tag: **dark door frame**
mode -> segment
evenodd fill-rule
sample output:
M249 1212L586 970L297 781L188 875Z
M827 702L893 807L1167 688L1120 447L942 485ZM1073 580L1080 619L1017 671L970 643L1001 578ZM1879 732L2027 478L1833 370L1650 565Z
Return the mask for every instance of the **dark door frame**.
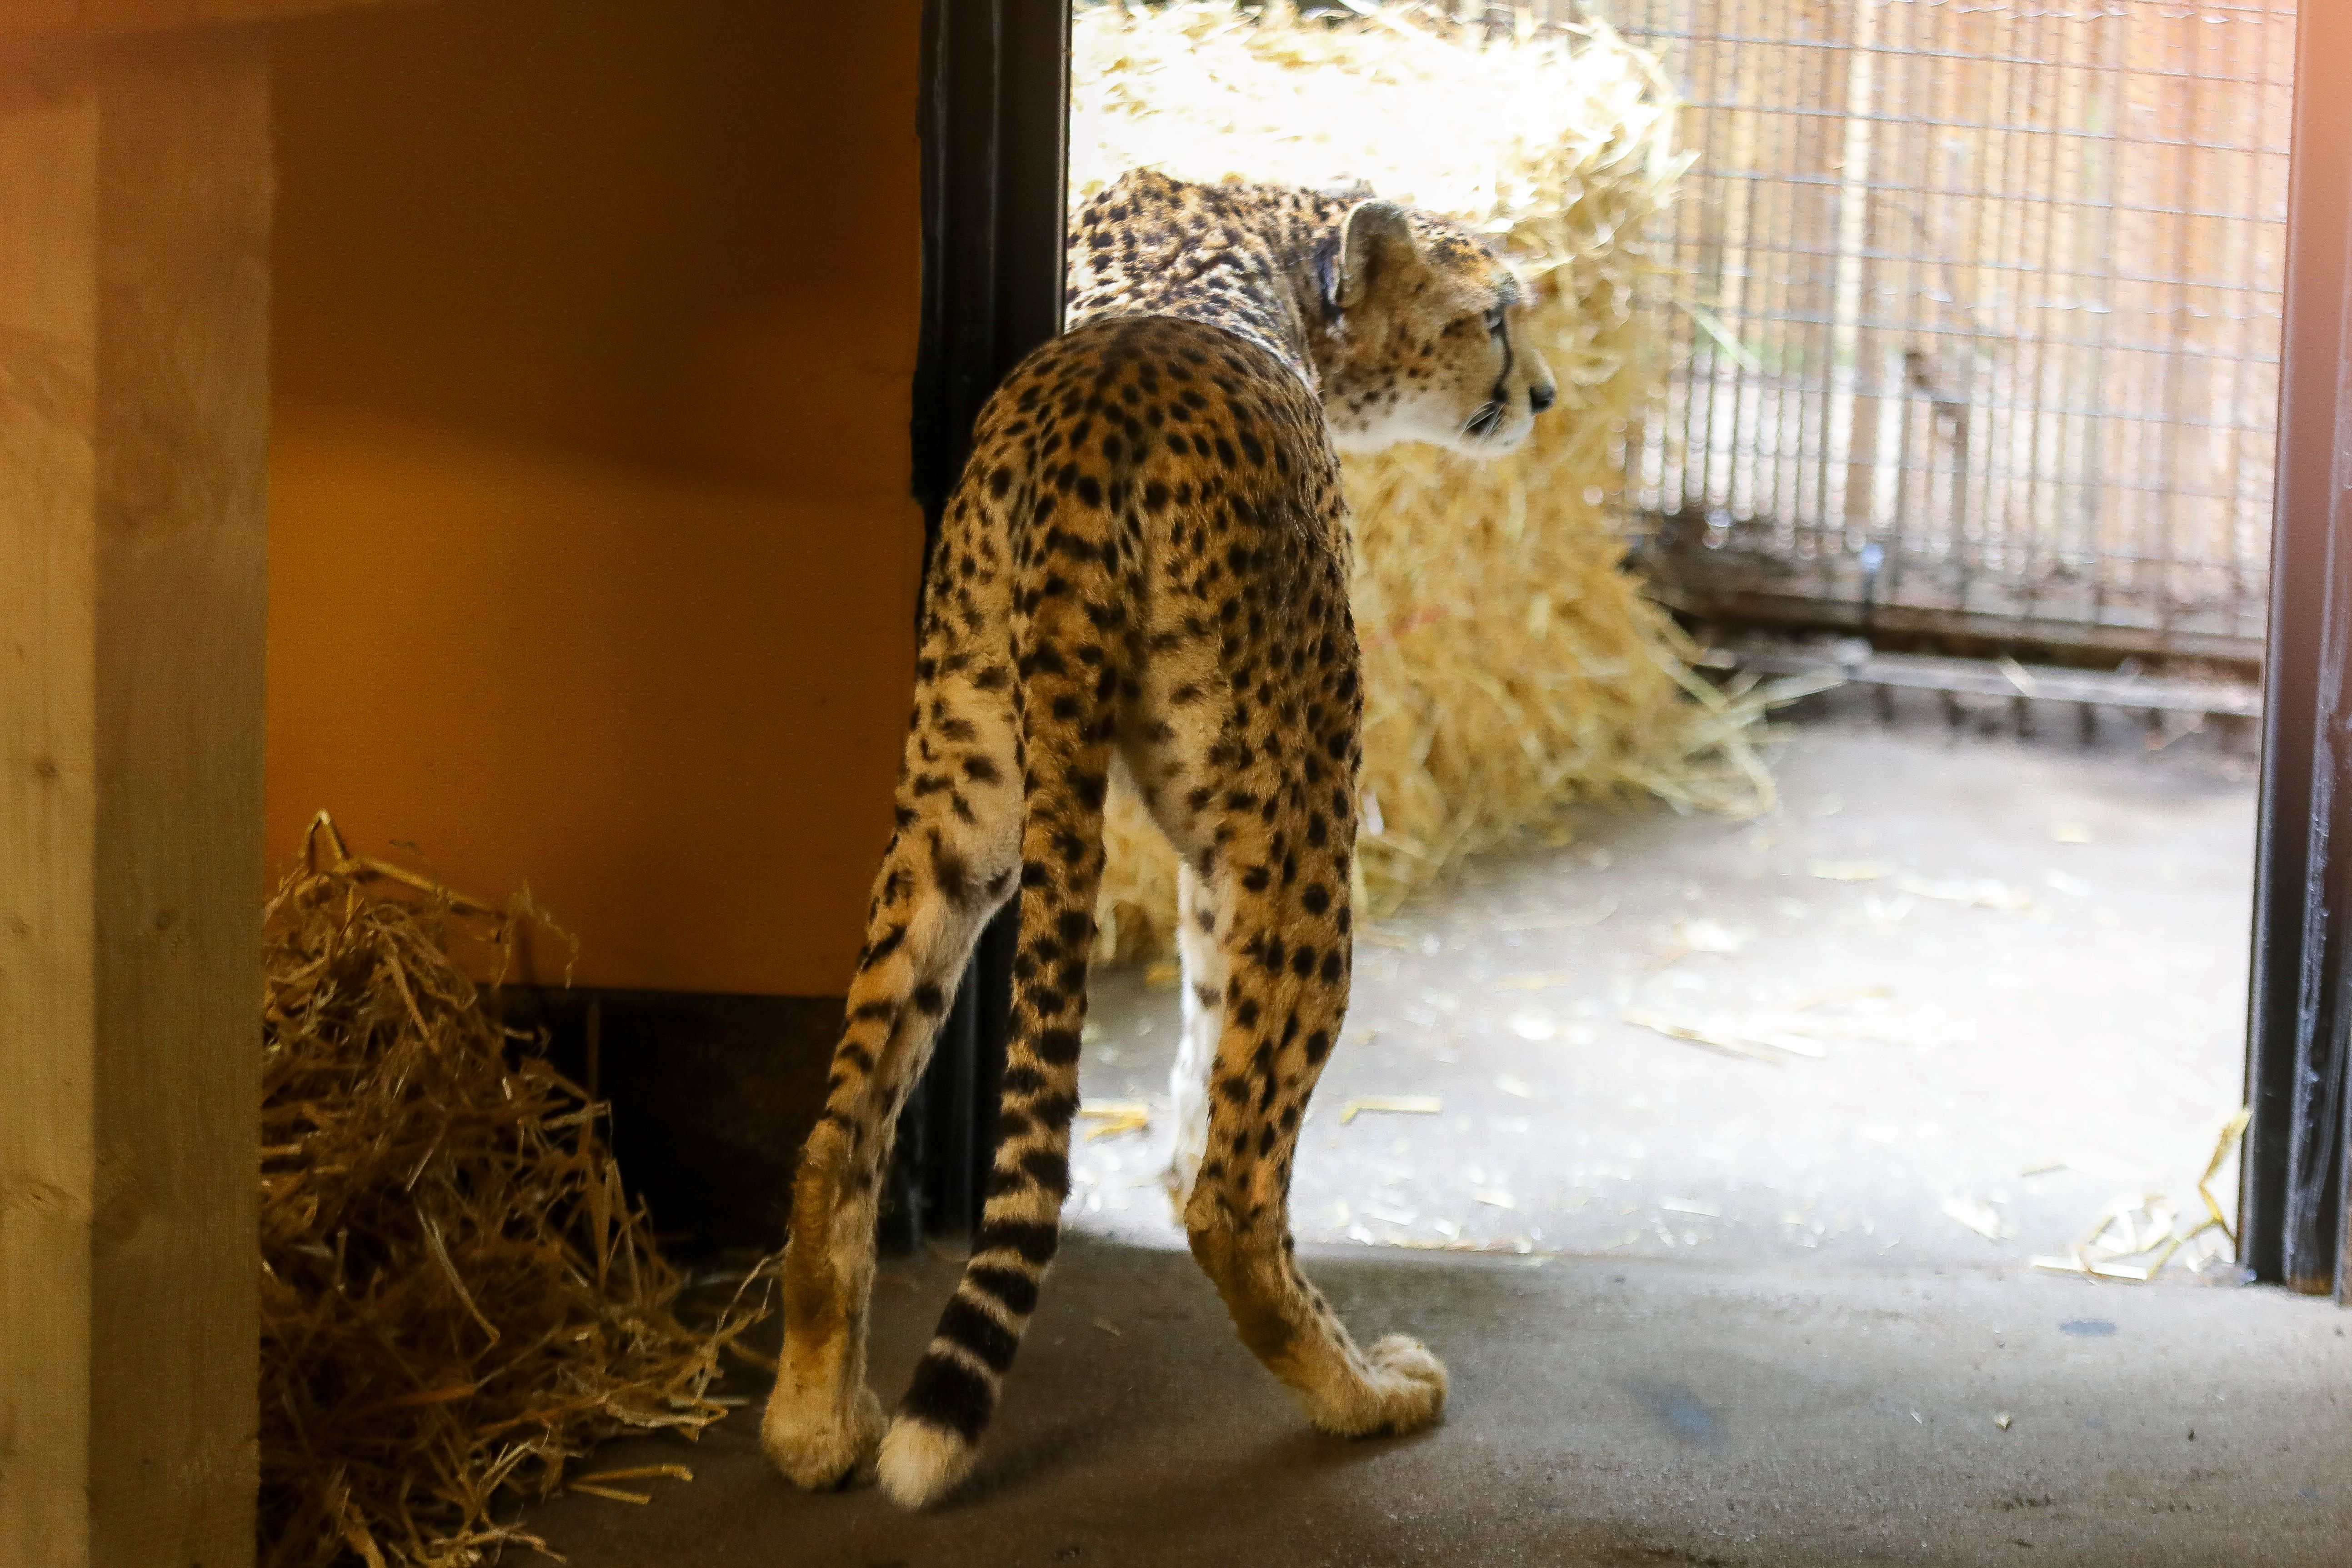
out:
M941 515L968 455L971 427L990 395L1014 363L1061 330L1063 304L1070 0L925 0L919 117L922 149L923 300L912 416L913 491L926 510L926 561L937 541ZM929 1235L968 1235L977 1227L992 1150L1018 906L1008 906L986 930L947 1017L930 1065L904 1113L886 1239L903 1247Z
M2352 1113L2347 1092L2347 1037L2352 1031L2352 100L2322 68L2352 65L2352 5L2305 3L2299 8L2285 290L2282 391L2246 1091L2251 1113L2242 1163L2241 1263L2257 1279L2352 1303L2352 1205L2346 1201Z
M2352 64L2352 5L2307 4L2299 8L2278 473L2251 984L2240 1262L2257 1279L2352 1303L2352 94L2315 89L2324 63ZM912 421L913 483L931 538L966 456L974 418L1006 371L1061 329L1068 98L1069 0L925 0L919 118L923 152L923 303ZM985 932L902 1125L893 1239L968 1233L976 1226L992 1142L1016 912L1009 908Z

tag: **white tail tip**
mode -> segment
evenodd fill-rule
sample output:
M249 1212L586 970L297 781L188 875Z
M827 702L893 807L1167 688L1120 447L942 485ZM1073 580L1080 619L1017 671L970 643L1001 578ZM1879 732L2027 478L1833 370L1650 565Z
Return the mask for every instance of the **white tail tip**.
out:
M894 1501L908 1509L920 1509L934 1503L954 1489L968 1475L977 1458L978 1448L955 1433L902 1415L893 1420L881 1444L877 1472L881 1489Z

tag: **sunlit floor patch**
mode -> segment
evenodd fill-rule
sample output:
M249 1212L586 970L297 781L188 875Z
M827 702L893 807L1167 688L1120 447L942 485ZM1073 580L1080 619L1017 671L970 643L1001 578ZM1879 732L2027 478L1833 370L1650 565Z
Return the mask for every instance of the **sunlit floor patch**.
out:
M1654 811L1582 816L1571 845L1479 862L1458 885L1361 932L1349 1027L1318 1092L1297 1170L1293 1214L1302 1241L1433 1248L2011 1266L2071 1251L2110 1210L2145 1228L2168 1205L2184 1231L2205 1213L2195 1184L2239 1097L2254 806L2251 768L2210 748L2149 758L2137 743L2097 749L1862 724L1833 717L1798 728L1779 758L1780 808L1753 823ZM1079 1227L1151 1245L1181 1245L1159 1177L1168 1159L1167 1074L1177 1040L1178 995L1125 970L1097 980L1083 1069L1087 1100L1129 1113L1081 1121L1069 1219ZM2166 1268L2222 1271L2219 1232L2175 1251Z

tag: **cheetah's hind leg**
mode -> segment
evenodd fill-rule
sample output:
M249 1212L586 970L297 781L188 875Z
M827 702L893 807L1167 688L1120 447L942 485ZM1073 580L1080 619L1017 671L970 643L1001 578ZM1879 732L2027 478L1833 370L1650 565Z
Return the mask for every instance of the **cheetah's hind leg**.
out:
M1049 600L1037 617L1035 666L1026 689L1029 784L1021 850L1023 891L997 1136L980 1228L970 1258L882 1445L877 1464L882 1490L903 1507L927 1507L953 1490L970 1474L1060 1240L1060 1212L1069 1192L1069 1129L1078 1105L1078 1075L1095 908L1103 867L1102 818L1110 755L1105 710L1116 680L1098 680L1084 659L1059 656L1088 635L1075 603Z
M1002 742L996 787L968 774L953 793L899 791L902 820L877 877L865 947L848 994L845 1027L834 1057L825 1108L807 1141L794 1181L790 1237L782 1266L784 1338L777 1381L761 1421L762 1449L782 1474L803 1488L826 1489L869 1472L887 1422L880 1402L866 1383L866 1333L880 1179L889 1159L899 1111L925 1064L980 929L1012 889L1017 845L1018 795L1008 713L979 728ZM919 725L910 739L910 752L926 740Z
M1441 1418L1449 1384L1444 1363L1415 1338L1392 1333L1362 1349L1297 1264L1287 1215L1292 1164L1306 1106L1344 1018L1349 971L1344 925L1321 916L1343 915L1347 900L1343 857L1329 870L1333 888L1310 883L1304 909L1295 889L1275 883L1261 892L1231 888L1235 872L1220 868L1219 932L1239 983L1213 1071L1207 1149L1183 1216L1192 1251L1220 1293L1244 1343L1293 1394L1318 1429L1349 1438L1409 1433ZM1293 961L1286 966L1268 961L1276 952Z
M1210 883L1196 873L1189 859L1180 859L1178 868L1178 910L1177 941L1182 973L1181 1036L1170 1082L1174 1135L1170 1164L1163 1179L1179 1225L1207 1149L1210 1120L1209 1097L1211 1072L1223 1031L1224 995L1228 974L1225 954L1216 934L1218 915Z

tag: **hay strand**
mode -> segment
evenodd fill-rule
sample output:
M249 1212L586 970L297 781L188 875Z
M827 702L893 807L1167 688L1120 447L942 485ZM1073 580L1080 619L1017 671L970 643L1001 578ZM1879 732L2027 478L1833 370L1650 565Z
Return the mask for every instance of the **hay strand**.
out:
M261 1212L263 1299L261 1557L265 1568L315 1568L355 1559L374 1568L454 1568L484 1561L508 1542L541 1543L513 1522L514 1504L561 1487L567 1461L618 1431L675 1430L691 1436L727 1412L708 1395L722 1353L763 1311L741 1290L710 1332L690 1331L672 1311L681 1279L656 1249L642 1210L629 1206L597 1129L605 1110L497 1024L451 950L470 941L506 955L528 913L500 913L407 869L354 858L323 813L312 825L302 864L268 903Z
M1750 743L1761 698L1727 696L1691 670L1698 652L1629 571L1612 511L1627 426L1664 374L1643 305L1672 291L1666 261L1644 243L1688 161L1673 150L1674 96L1654 62L1601 26L1539 31L1525 12L1507 37L1402 7L1331 23L1272 7L1254 20L1220 3L1144 9L1089 5L1075 17L1071 179L1074 204L1139 164L1199 181L1232 177L1321 186L1361 177L1380 194L1466 221L1496 241L1532 286L1528 330L1559 379L1561 403L1517 455L1486 464L1416 445L1342 461L1357 542L1351 596L1364 651L1366 705L1358 898L1375 917L1459 863L1578 800L1660 797L1683 809L1758 808L1772 786ZM1110 862L1098 914L1102 956L1125 961L1168 952L1174 912L1173 868L1164 843L1134 798L1121 795L1109 816Z

